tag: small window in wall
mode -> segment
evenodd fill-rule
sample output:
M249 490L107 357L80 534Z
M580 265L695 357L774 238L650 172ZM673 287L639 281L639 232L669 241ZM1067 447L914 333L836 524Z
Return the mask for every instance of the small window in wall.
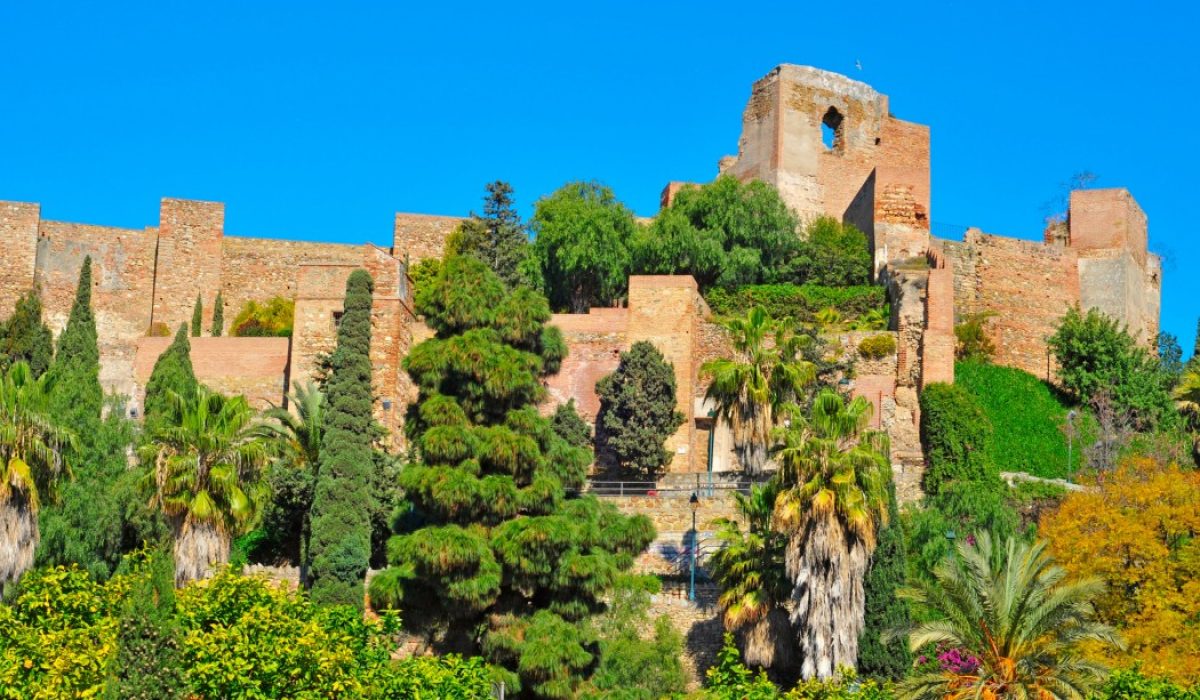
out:
M335 328L339 327L344 313L342 310L332 311L333 322Z
M836 153L842 153L844 146L844 137L843 128L844 120L843 116L836 108L831 106L825 114L822 120L822 139L823 143L827 149Z

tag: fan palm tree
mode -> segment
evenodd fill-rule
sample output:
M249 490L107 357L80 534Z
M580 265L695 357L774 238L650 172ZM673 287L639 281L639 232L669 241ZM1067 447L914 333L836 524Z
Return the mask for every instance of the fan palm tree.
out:
M772 430L779 410L794 400L801 389L816 378L816 365L801 358L800 353L809 337L793 334L785 321L774 321L760 308L756 307L743 319L735 319L726 324L738 359L723 358L706 362L701 368L702 375L712 379L705 396L716 405L717 414L733 427L735 448L743 468L750 474L760 473L767 462Z
M847 403L837 392L827 389L818 394L808 417L797 416L782 431L782 443L777 453L780 468L777 477L783 490L776 501L775 520L790 535L785 560L794 605L791 620L797 635L801 659L800 674L805 678L830 678L842 666L854 667L857 661L858 641L864 622L864 578L875 543L876 522L887 523L887 501L890 476L889 447L885 433L866 430L873 406L861 396Z
M262 421L254 429L254 434L266 440L269 448L276 458L268 478L274 498L264 517L264 525L268 530L299 534L298 551L293 551L302 565L306 558L309 530L309 514L324 427L325 399L318 385L310 380L302 384L298 381L293 384L294 392L288 397L291 408L273 407L264 412Z
M934 569L934 579L917 589L907 589L900 594L935 613L939 619L907 629L908 643L913 650L932 644L967 650L974 658L970 667L949 669L910 678L899 686L900 695L907 700L955 700L971 698L1053 700L1085 699L1105 681L1106 668L1082 658L1080 646L1086 641L1120 647L1121 643L1113 629L1096 621L1092 602L1105 588L1095 577L1067 582L1065 570L1055 565L1041 541L1033 545L1011 538L997 548L985 531L973 546L964 541Z
M714 521L722 547L709 558L709 566L722 591L717 601L723 611L725 628L740 635L744 660L749 664L766 668L786 668L792 664L794 644L785 606L792 587L783 567L787 537L774 527L773 516L778 487L774 482L752 487L749 495L735 493L735 510L747 526L744 531L737 519L722 518Z
M69 429L56 423L48 406L52 379L48 373L35 379L27 362L16 362L0 378L0 587L14 581L32 566L35 550L40 538L37 515L43 496L52 496L57 481L69 472L66 458L75 448L75 434Z
M149 468L146 476L153 493L151 505L161 509L173 530L177 583L209 576L214 566L228 562L232 537L248 529L258 512L264 495L262 469L269 457L265 441L255 433L254 412L242 396L228 398L200 386L195 396L187 399L171 391L170 397L175 406L172 419L154 427L149 441L139 449L139 456Z

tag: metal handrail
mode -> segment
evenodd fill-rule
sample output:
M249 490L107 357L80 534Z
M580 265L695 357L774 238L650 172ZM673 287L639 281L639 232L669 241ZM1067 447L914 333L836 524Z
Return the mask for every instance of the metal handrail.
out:
M750 483L716 483L698 488L693 486L672 486L660 485L656 482L634 481L587 481L584 492L600 496L649 496L688 497L699 490L702 495L712 495L715 491L749 493Z

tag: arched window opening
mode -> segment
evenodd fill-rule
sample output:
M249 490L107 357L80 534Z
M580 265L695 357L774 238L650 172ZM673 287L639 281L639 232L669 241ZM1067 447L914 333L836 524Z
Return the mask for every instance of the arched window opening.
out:
M826 148L835 153L840 153L844 150L843 116L836 108L831 106L825 114L822 120L822 141Z

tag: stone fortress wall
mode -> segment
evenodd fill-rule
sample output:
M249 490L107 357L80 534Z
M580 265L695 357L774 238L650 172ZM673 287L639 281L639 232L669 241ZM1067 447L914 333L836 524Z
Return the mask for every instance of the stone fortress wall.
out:
M1073 191L1066 220L1047 228L1042 242L994 236L972 228L961 242L931 238L930 129L892 116L889 99L864 83L810 67L781 65L753 84L736 155L720 159L719 172L772 183L803 220L827 214L866 231L877 278L889 288L896 356L860 366L850 390L873 401L876 424L890 432L897 484L903 499L916 498L923 467L918 432L918 391L932 381L953 381L954 325L968 314L989 313L986 329L997 345L997 361L1050 378L1053 368L1044 341L1071 305L1105 310L1149 343L1157 333L1161 283L1161 261L1147 249L1147 216L1124 189ZM366 268L376 280L372 346L377 416L391 430L398 447L404 409L415 393L399 361L427 330L413 315L408 265L441 254L460 217L396 213L390 248L225 236L223 204L164 198L157 226L127 229L43 220L37 203L0 202L0 250L8 266L0 281L0 318L8 314L19 295L36 284L42 291L49 325L57 334L66 323L82 258L92 255L103 382L108 390L129 396L130 411L137 411L149 367L169 341L148 334L189 322L197 294L202 298L207 333L217 289L224 295L227 326L245 301L281 296L296 299L295 332L285 347L278 339L206 338L193 340L193 357L201 377L222 391L245 391L257 405L280 404L287 384L311 376L322 354L332 350L347 275L355 268ZM599 409L594 383L616 367L620 352L639 340L652 341L676 367L679 409L687 420L667 444L674 455L671 472L736 471L728 428L713 424L699 369L705 360L730 353L691 277L633 276L625 307L554 316L571 352L558 376L548 378L549 409L572 398L590 421ZM671 182L661 195L664 207L686 183ZM852 353L856 341L848 336L840 341Z

